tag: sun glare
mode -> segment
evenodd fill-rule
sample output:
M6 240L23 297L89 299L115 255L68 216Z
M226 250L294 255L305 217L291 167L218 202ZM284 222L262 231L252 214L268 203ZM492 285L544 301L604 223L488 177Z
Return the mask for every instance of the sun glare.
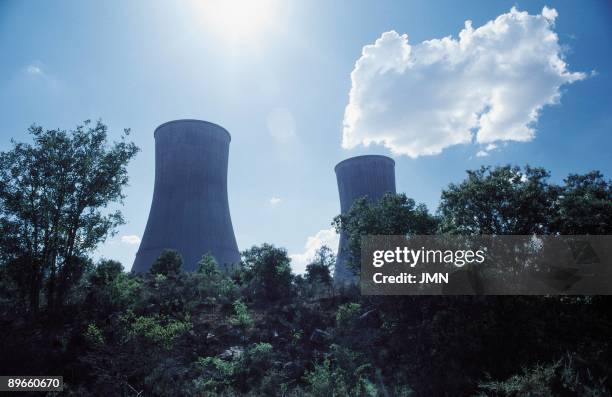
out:
M276 4L276 0L200 0L198 3L204 14L204 20L208 27L225 36L234 39L242 39L253 38L259 35L272 26L275 18Z

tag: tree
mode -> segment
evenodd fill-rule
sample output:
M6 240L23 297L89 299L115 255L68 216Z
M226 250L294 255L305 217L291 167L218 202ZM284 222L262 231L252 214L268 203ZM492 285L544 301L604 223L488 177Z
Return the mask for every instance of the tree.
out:
M560 192L556 216L553 222L553 229L560 234L609 234L612 230L612 181L606 181L600 171L593 171L584 175L570 174L565 180Z
M105 318L112 313L127 305L133 291L139 280L124 273L122 264L116 261L103 259L99 261L93 270L88 273L87 279L88 283L84 283L83 293L85 297L84 304L88 308L87 313L88 318L96 319Z
M290 260L285 249L275 247L269 244L264 244L260 246L254 246L250 249L246 250L242 253L242 264L244 281L246 281L255 298L271 301L290 296L292 276L290 264Z
M354 271L360 265L361 236L366 235L426 235L435 233L437 225L437 219L429 214L427 207L423 204L416 204L413 199L407 198L405 194L386 193L378 202L371 202L364 197L355 201L350 210L346 213L335 217L333 223L337 232L345 232L348 239L348 247L351 259L349 265Z
M313 259L306 267L306 279L310 284L319 283L329 286L332 284L331 272L335 263L335 256L330 248L324 245L318 249Z
M175 275L180 273L183 262L181 255L175 250L167 250L169 249L163 251L153 264L150 269L150 274L160 274L166 276L171 275Z
M196 288L198 295L198 301L205 300L209 302L224 302L228 304L234 300L235 289L235 285L225 272L222 272L213 256L207 252L198 263L198 268L196 274L198 282Z
M597 170L583 175L570 174L561 186L549 183L550 172L544 169L527 166L523 168L508 165L494 168L485 167L472 171L467 171L468 177L458 185L452 184L442 192L441 202L438 211L441 220L440 232L467 234L511 234L518 235L541 234L606 234L612 230L612 183L606 180Z
M520 167L506 165L497 168L485 167L472 171L467 171L468 178L458 185L451 184L442 193L439 209L441 220L440 228L442 232L469 234L545 234L549 232L550 222L554 214L554 204L558 194L558 188L547 183L550 173L544 169L527 166L522 171Z
M210 253L206 253L198 263L198 268L196 272L210 278L214 278L220 275L220 271L219 270L218 265L214 257Z
M139 150L133 143L127 141L129 130L124 130L120 141L109 145L107 141L107 126L100 121L94 124L86 121L72 130L45 130L36 124L28 129L34 143L14 143L11 150L0 153L0 258L10 270L10 274L19 284L19 289L28 298L30 310L35 311L39 309L41 292L46 292L46 302L49 310L60 304L65 290L58 292L60 283L69 288L87 264L87 256L123 222L121 211L110 212L103 210L110 204L123 201L122 189L128 184L127 165Z
M107 260L103 259L98 263L96 267L93 271L90 276L90 281L93 285L98 286L108 285L114 281L123 271L123 266L120 262L113 260Z

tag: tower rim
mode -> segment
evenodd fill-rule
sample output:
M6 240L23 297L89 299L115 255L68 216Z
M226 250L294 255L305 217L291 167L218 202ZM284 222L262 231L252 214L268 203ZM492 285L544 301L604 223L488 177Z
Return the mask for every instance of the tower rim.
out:
M335 168L334 166L334 171L337 172L339 168L339 167L344 166L350 163L358 161L367 159L368 158L374 158L383 160L389 162L394 165L395 165L395 160L394 160L390 157L383 155L358 155L360 156L356 156L345 159L336 164Z
M156 127L154 131L154 138L156 138L158 130L170 124L186 122L193 122L200 123L215 127L221 130L226 133L230 141L231 141L231 134L223 127L216 123L204 120L198 119L178 119L174 120L171 120L163 123Z

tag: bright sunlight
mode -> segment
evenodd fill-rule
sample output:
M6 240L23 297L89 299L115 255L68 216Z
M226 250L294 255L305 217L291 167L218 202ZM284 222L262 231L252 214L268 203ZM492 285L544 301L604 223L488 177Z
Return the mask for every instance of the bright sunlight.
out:
M238 39L242 40L256 37L272 26L277 13L278 4L277 0L201 0L196 2L204 14L205 22L208 27L232 39Z

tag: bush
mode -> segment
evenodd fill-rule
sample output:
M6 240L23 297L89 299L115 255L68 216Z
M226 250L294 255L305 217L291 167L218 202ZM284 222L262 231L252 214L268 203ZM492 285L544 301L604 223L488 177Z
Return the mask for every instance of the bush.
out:
M173 250L164 250L156 260L153 264L150 269L150 273L156 275L162 275L167 276L180 273L183 262L181 255L177 251Z
M332 282L331 273L335 263L335 256L329 247L323 245L317 252L312 262L306 266L306 279L310 284L319 283L330 286Z
M232 384L235 370L235 364L229 360L229 362L217 357L207 357L203 358L199 358L196 364L197 368L201 371L202 375L195 379L194 383L197 391L213 391L217 392L226 391L228 387Z
M134 318L129 314L122 319L128 324L127 333L128 339L144 339L145 343L154 346L160 346L167 350L171 349L176 339L191 328L191 323L188 321L181 321L169 319L165 317L157 315L153 316L139 316Z
M370 396L374 397L379 394L376 386L368 379L372 372L372 368L370 364L365 363L365 357L360 354L339 346L333 344L330 355L321 362L315 363L312 371L308 371L304 377L313 395L318 396L350 395L359 396Z
M258 390L260 386L270 394L276 394L280 385L280 381L283 377L279 371L273 367L273 346L265 341L250 346L244 351L237 349L235 353L224 359L220 356L199 358L196 364L196 368L201 374L194 382L195 387L199 394L209 395L210 391L222 394L232 394L234 390L242 392Z
M197 273L201 274L208 278L216 278L220 275L220 271L217 263L213 256L209 253L208 253L202 257L202 258L198 263Z
M104 340L103 335L100 329L94 324L89 324L86 330L84 335L86 340L91 344L94 345L102 345L104 344Z
M235 326L244 329L248 328L253 325L253 321L249 313L246 305L239 300L234 303L233 308L234 306L235 315L230 318L230 323Z
M339 306L336 314L336 322L338 327L341 328L353 326L360 314L361 310L361 305L358 303L347 303Z
M605 384L605 376L598 377L592 368L587 367L585 362L573 354L569 354L555 362L545 365L537 365L533 367L524 369L522 373L511 377L504 381L489 381L480 383L478 387L489 395L504 397L517 396L536 396L569 395L592 397L610 396L610 391Z
M285 249L277 248L272 245L264 244L260 247L255 246L250 249L243 252L242 270L241 277L246 284L246 288L256 300L267 302L289 297L291 296L291 291L292 275L291 271L290 260Z

